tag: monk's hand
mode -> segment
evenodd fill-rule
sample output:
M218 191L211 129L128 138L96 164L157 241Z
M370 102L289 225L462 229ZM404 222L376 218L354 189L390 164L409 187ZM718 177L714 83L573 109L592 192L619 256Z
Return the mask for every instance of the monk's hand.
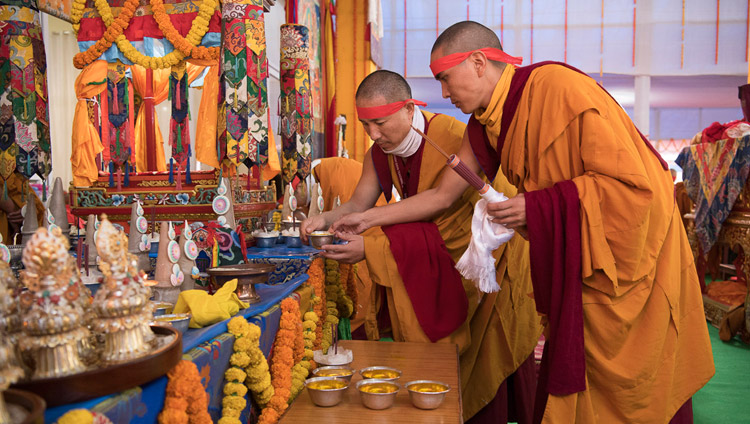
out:
M337 237L347 242L346 244L340 244L322 245L323 252L322 255L327 258L336 260L343 263L352 264L357 263L365 259L365 254L363 238L362 236L348 233L336 233Z
M312 232L317 231L323 231L327 229L328 225L327 221L323 215L318 215L305 219L302 223L300 229L300 237L303 243L308 243L308 237Z
M360 234L369 228L369 226L365 220L363 213L351 213L353 214L344 215L335 222L333 224L329 230L330 232L334 232L338 234L344 233L355 234Z
M501 224L507 228L518 228L526 225L526 220L525 199L523 193L521 193L514 197L502 202L489 203L487 207L487 212L492 218L493 222Z

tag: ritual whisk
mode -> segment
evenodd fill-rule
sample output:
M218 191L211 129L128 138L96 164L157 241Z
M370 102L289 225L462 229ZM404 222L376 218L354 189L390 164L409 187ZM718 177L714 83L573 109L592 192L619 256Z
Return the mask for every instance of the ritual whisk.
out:
M412 129L425 139L428 143L447 159L447 165L451 168L481 194L485 194L489 190L490 186L481 179L477 174L473 172L454 154L449 155L438 145L428 137L428 136L418 129L412 126Z

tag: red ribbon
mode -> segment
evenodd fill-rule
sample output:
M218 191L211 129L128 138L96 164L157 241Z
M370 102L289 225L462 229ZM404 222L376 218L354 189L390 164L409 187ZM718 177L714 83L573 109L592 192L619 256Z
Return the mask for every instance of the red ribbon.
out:
M473 53L476 52L483 52L487 58L487 59L506 63L514 65L519 65L523 62L523 57L514 57L497 48L484 48L466 52L461 52L450 54L431 62L430 67L435 77L440 73L453 67L461 63Z
M377 119L392 115L397 112L408 103L411 102L418 106L427 106L427 104L418 100L412 99L408 99L403 101L391 103L379 106L371 107L356 107L359 120L360 119Z

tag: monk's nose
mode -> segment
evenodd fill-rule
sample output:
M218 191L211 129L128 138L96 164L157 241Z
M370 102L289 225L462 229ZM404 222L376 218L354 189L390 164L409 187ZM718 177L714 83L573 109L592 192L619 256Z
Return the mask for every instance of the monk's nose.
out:
M447 85L445 82L441 81L440 84L441 82L442 97L447 99L448 98L450 97L450 93L449 93Z

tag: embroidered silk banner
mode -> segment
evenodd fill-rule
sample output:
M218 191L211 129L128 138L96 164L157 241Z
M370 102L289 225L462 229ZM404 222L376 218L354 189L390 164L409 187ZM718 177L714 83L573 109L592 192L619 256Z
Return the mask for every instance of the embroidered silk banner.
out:
M284 184L291 182L297 177L303 179L309 176L312 152L311 143L312 120L311 113L311 101L308 52L308 28L302 25L292 24L286 24L281 26L280 99L279 105L280 111L280 130L282 138L282 175Z
M190 139L189 131L188 78L184 62L182 64L172 68L169 85L169 97L171 101L171 108L170 131L169 142L172 148L172 158L180 168L184 170L189 167Z
M109 137L109 146L103 145L104 149L108 150L111 162L118 168L129 162L133 151L134 139L132 109L133 95L126 72L128 67L120 62L108 63L107 82L108 126L103 126L101 131L108 131Z
M223 63L223 76L224 104L220 104L220 109L224 109L226 129L219 132L219 157L224 159L224 163L233 166L243 163L248 166L265 164L268 160L268 130L266 117L267 109L267 84L268 70L266 54L265 27L261 0L242 0L235 2L224 2L222 10L224 30Z
M1 1L0 6L0 176L5 180L11 176L14 170L26 178L37 174L45 181L51 170L51 151L49 129L49 116L47 106L46 59L41 31L40 18L33 1Z

